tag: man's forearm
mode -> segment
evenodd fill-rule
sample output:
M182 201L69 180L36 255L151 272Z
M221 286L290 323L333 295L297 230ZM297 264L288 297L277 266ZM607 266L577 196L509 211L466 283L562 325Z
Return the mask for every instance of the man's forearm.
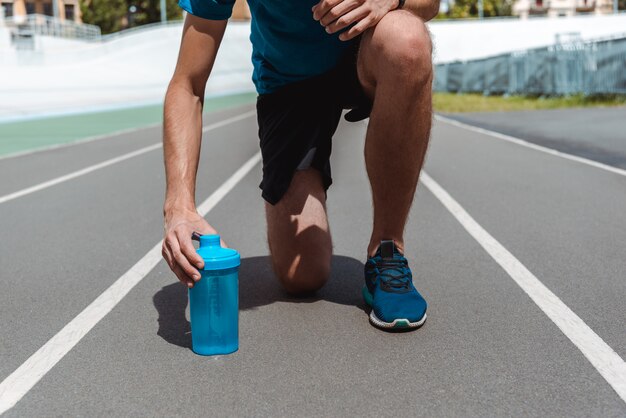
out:
M222 38L226 28L227 21L214 21L202 19L188 14L185 23L177 67L167 92L164 107L164 129L163 136L166 177L166 194L164 210L166 216L173 211L195 211L195 187L202 135L202 107L207 79L211 71Z
M166 171L166 195L164 209L166 213L175 208L190 210L195 210L195 187L202 133L202 98L193 93L192 87L184 82L173 79L166 95L164 110L164 130L163 135L165 167Z
M411 12L426 21L433 19L438 14L440 1L438 0L407 0L402 8Z

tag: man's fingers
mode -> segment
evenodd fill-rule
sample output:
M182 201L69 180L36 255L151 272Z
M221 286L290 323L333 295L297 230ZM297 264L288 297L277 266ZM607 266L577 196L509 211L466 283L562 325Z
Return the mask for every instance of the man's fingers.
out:
M174 265L171 270L172 270L175 275L176 275L180 282L187 286L188 288L192 288L194 286L195 282L187 276L187 275L178 265Z
M345 32L339 35L339 39L343 41L347 41L352 39L359 35L372 26L376 23L375 19L369 15L361 20L355 25Z
M181 251L179 243L174 234L165 239L168 246L168 250L170 251L177 266L182 269L185 274L191 279L195 281L200 280L200 274L198 270L190 264L189 260L185 256Z
M326 31L330 34L337 32L345 28L358 21L366 18L370 12L369 9L364 6L351 10L350 12L343 15L333 22L326 26Z
M340 3L327 12L324 16L321 17L320 22L323 26L327 27L327 32L330 24L341 18L349 12L355 9L361 5L361 1L357 0L345 0Z
M162 248L162 255L165 260L170 268L171 269L175 264L172 256L170 251L169 251L167 246L165 240L164 240Z
M193 287L194 282L187 275L177 264L168 248L165 240L162 249L162 254L168 265L177 277L181 283L185 284L188 287Z
M187 258L187 260L197 268L200 269L204 267L204 262L202 258L198 254L192 244L192 241L186 232L180 233L176 232L176 233L182 254Z
M322 0L312 8L313 14L313 18L318 21L327 13L334 7L340 3L345 0Z

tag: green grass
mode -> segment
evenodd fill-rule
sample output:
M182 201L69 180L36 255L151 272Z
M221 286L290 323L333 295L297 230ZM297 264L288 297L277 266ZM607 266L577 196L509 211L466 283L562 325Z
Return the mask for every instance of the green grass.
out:
M138 128L156 124L162 122L162 104L153 105L106 111L92 112L73 115L48 117L23 121L0 123L0 156L43 148L51 146L74 142L96 136L110 134L127 129ZM242 93L233 95L211 98L206 98L204 106L204 113L235 107L246 104L253 103L256 98L256 93Z
M559 97L538 98L525 96L485 96L478 94L435 93L433 98L435 111L444 113L465 112L483 112L506 111L532 110L583 107L602 107L626 105L626 95L596 96L588 96L578 95Z

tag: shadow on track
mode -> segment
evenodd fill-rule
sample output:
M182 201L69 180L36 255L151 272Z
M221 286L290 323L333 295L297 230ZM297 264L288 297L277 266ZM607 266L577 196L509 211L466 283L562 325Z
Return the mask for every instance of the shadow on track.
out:
M324 300L334 303L354 306L365 311L367 309L361 297L361 287L363 283L363 263L353 258L342 256L332 256L331 278L324 288L309 297L294 297L289 295L284 291L275 277L271 267L271 262L269 256L242 258L239 276L239 298L240 310L248 310L278 302L309 303ZM191 349L191 329L185 313L188 304L187 289L179 283L173 283L162 288L153 297L153 303L158 313L158 335L171 344Z

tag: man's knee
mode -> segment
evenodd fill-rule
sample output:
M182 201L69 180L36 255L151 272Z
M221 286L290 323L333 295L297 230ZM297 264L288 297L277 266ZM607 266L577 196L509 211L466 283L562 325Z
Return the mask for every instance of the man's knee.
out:
M280 259L273 257L273 264L275 272L281 284L288 293L297 295L310 293L318 290L323 287L328 280L330 273L330 259L326 260L314 255L300 254L290 260Z
M423 84L429 82L432 78L432 42L427 28L423 21L409 12L402 10L389 12L374 28L370 29L369 45L376 60L378 76L386 75L407 83Z

